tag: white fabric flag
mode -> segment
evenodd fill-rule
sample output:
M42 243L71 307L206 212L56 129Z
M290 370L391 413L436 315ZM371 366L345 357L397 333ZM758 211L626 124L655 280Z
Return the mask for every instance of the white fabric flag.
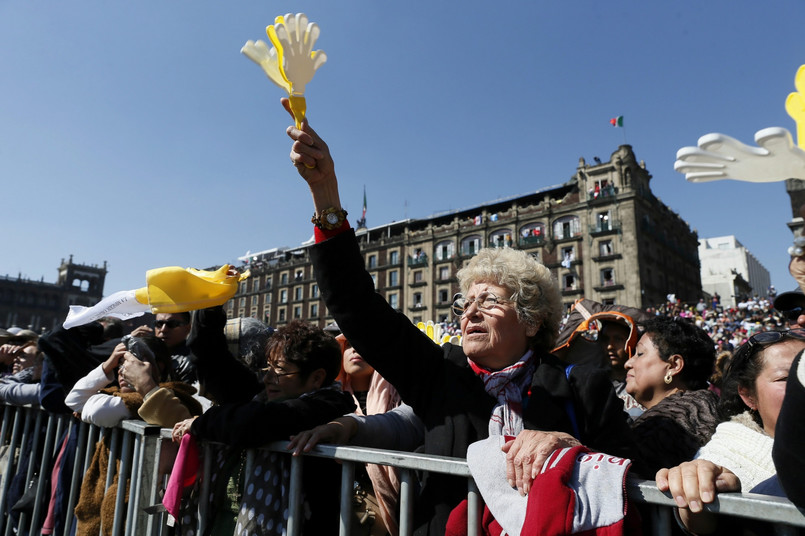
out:
M106 316L111 316L124 320L140 316L151 311L149 304L142 304L135 299L135 290L117 292L105 298L95 305L90 307L71 305L66 319L63 325L67 329L89 323Z

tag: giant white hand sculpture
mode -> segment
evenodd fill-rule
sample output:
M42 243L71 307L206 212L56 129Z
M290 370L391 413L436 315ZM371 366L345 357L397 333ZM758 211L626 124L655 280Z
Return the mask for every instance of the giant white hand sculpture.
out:
M702 136L698 141L698 147L683 147L677 153L674 169L685 174L687 180L693 182L704 182L725 179L731 179L752 182L771 182L794 178L805 179L805 152L794 144L790 132L782 127L770 127L757 132L754 138L759 147L752 147L724 134L713 133Z
M301 127L301 123L305 116L306 104L304 94L306 86L314 76L316 70L326 62L327 56L322 50L312 51L320 33L318 25L310 22L304 13L293 14L289 13L275 18L275 24L266 28L267 35L273 46L270 50L264 41L248 41L240 51L258 64L274 83L286 90L289 96L297 127Z

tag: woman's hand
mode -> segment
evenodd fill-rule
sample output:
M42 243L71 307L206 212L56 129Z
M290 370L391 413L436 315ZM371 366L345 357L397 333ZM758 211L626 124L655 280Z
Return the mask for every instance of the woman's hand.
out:
M661 491L670 493L679 508L688 508L694 513L702 511L704 503L711 503L715 498L716 492L740 491L740 481L736 475L727 469L706 460L699 459L683 463L678 466L668 469L660 469L655 476L657 488Z
M0 363L7 365L11 365L18 354L23 350L25 346L22 346L10 344L3 344L0 348Z
M658 489L663 492L669 492L679 508L680 519L686 528L691 532L704 534L715 531L717 520L716 516L703 510L703 504L714 502L716 492L740 491L741 487L739 478L730 471L709 461L700 459L682 463L678 466L668 469L661 469L656 473L655 480Z
M528 495L533 481L540 472L544 463L553 451L559 448L572 447L582 444L571 435L560 432L543 432L532 430L523 430L515 439L504 444L501 448L506 454L506 474L509 485L517 488L521 495Z
M119 343L114 349L109 358L103 363L102 368L107 377L111 377L113 372L119 365L122 358L127 351L127 346L123 343Z
M141 395L145 395L157 386L152 374L152 368L151 364L140 360L129 351L125 352L121 361L121 367L120 372L123 377L124 381L130 385Z
M293 126L287 128L286 133L294 141L290 155L290 159L303 179L308 183L314 202L314 207L317 214L328 208L341 208L336 176L334 169L334 164L327 145L316 133L305 119L300 130ZM288 98L284 98L280 101L293 118Z
M357 421L351 417L345 416L337 419L326 424L318 426L310 430L304 431L292 436L289 444L286 450L293 450L294 456L309 452L314 446L320 443L347 444L357 431Z
M173 442L179 444L182 438L185 434L189 432L193 422L197 417L194 417L181 421L175 424L173 428L171 437Z
M142 337L154 335L154 329L146 325L141 325L143 326L139 326L132 331L131 334L132 337Z

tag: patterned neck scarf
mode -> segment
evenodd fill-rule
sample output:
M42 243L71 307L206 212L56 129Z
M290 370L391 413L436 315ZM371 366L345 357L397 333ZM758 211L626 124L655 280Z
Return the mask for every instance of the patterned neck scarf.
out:
M524 429L522 414L522 403L523 393L530 384L536 365L533 356L533 351L529 350L522 358L515 363L503 369L496 371L490 371L485 369L468 359L471 368L483 380L486 392L497 399L497 404L493 410L489 424L489 435L508 435L515 436Z

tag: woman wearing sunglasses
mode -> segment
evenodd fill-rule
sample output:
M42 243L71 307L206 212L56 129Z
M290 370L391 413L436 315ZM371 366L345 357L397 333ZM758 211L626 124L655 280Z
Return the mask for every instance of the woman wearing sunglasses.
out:
M773 331L759 333L753 336L736 351L725 376L719 408L722 420L711 440L698 452L694 460L669 469L661 469L656 476L657 486L662 491L669 491L679 507L680 518L687 528L696 533L707 534L715 529L715 517L703 512L702 504L713 502L716 492L735 491L748 492L775 475L772 453L776 424L784 398L789 371L796 355L805 348L805 330L796 329L788 331Z

